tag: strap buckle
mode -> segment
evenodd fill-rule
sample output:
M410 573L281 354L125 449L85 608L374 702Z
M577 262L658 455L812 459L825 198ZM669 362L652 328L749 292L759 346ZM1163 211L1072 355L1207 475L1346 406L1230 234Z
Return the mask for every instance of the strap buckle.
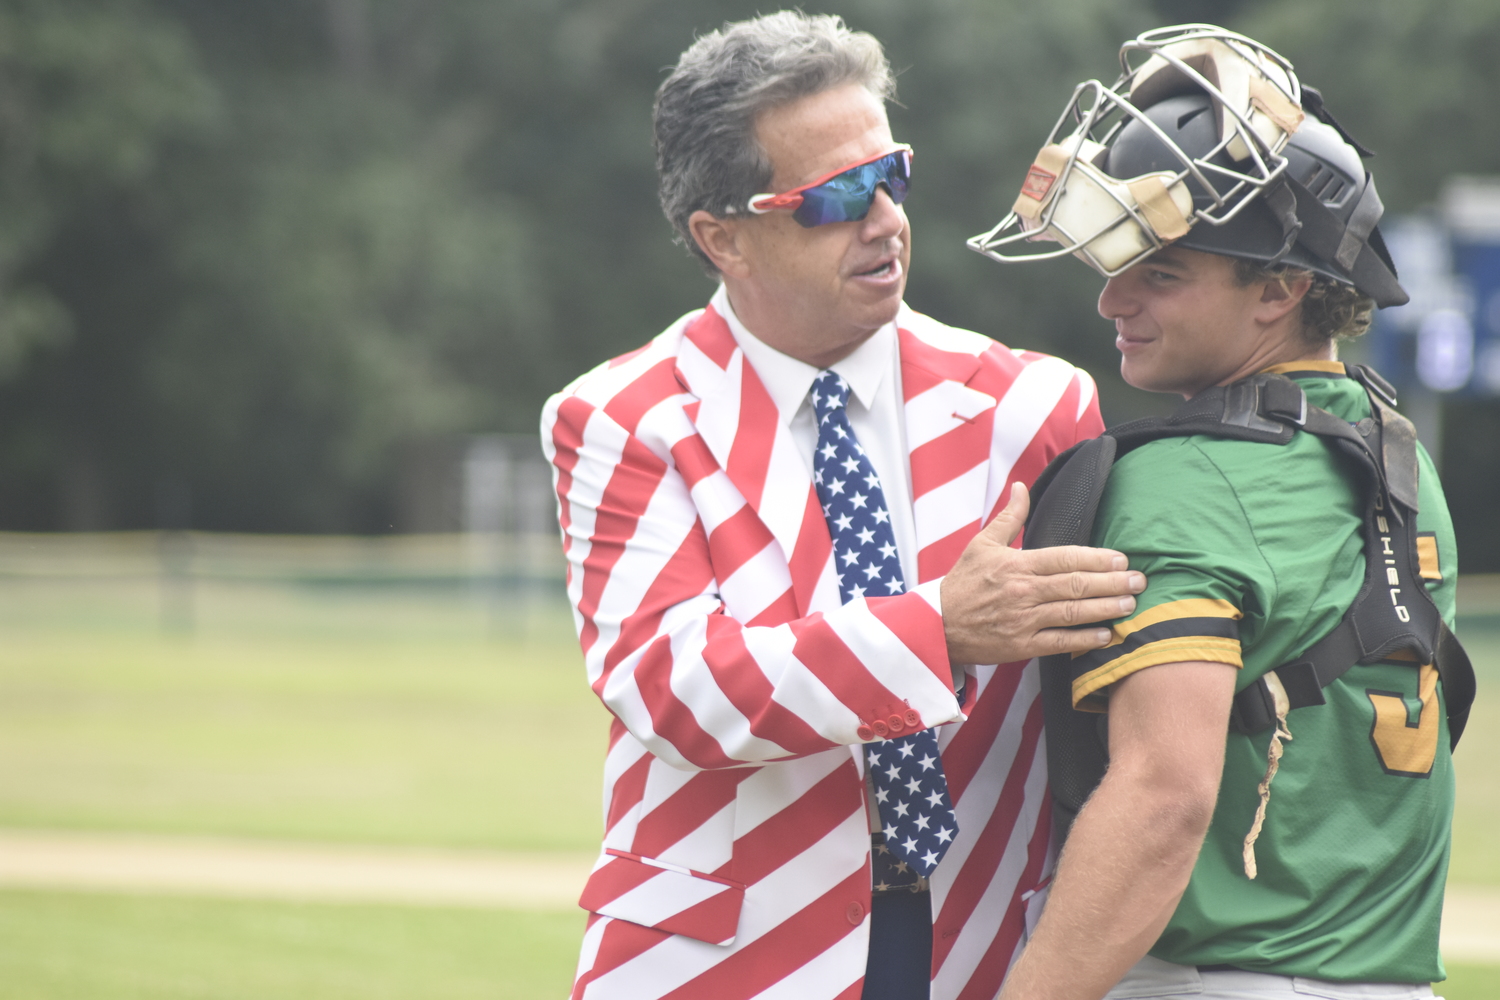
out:
M1242 734L1252 735L1272 727L1277 721L1274 699L1266 682L1262 676L1234 696L1231 711L1231 729ZM1314 663L1308 659L1300 659L1273 669L1286 692L1291 709L1323 704L1326 700Z
M1284 377L1267 378L1262 384L1260 395L1261 403L1260 410L1264 416L1284 422L1289 422L1299 427L1305 424L1307 416L1307 398L1301 387L1291 380Z
M1372 368L1362 364L1351 364L1346 366L1346 370L1356 378L1366 389L1382 399L1388 406L1397 407L1397 391L1388 381Z

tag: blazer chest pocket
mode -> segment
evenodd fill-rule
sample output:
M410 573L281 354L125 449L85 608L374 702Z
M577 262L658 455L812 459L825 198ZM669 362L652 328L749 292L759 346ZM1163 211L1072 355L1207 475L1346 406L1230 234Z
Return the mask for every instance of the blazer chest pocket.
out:
M607 847L601 864L590 875L579 902L585 910L716 945L727 946L734 942L745 890L741 883Z

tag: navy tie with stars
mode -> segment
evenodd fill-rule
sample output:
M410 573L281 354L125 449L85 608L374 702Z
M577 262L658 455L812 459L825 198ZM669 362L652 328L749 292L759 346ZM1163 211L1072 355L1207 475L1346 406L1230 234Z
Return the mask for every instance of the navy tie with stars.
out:
M841 596L845 603L858 598L898 595L906 591L884 493L870 460L855 437L846 410L850 386L836 373L824 370L813 383L811 397L820 428L813 470L818 494L832 536ZM933 728L866 745L866 757L874 786L886 847L925 878L933 872L958 830Z

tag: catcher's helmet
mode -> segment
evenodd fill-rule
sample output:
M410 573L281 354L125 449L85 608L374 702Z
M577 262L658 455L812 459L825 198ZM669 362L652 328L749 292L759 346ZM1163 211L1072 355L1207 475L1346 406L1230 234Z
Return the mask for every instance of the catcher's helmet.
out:
M1028 174L1012 213L991 231L969 241L972 247L1002 262L1047 259L1071 252L1107 276L1115 275L1169 244L1267 263L1286 262L1352 285L1384 307L1407 301L1375 224L1383 211L1372 178L1362 166L1362 151L1324 110L1319 92L1301 86L1287 61L1253 40L1206 24L1149 31L1122 48L1123 75L1112 88L1091 80L1081 84ZM1052 252L1006 254L1001 249L1022 241L1056 240L1064 246ZM1070 116L1079 123L1069 136L1058 138ZM1135 53L1148 54L1141 66L1130 66Z

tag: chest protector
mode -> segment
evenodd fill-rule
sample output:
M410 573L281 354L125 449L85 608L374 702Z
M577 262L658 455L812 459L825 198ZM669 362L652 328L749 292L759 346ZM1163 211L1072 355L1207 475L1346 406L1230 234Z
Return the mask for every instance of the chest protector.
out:
M1197 434L1283 446L1299 432L1321 436L1355 477L1362 498L1366 572L1362 588L1333 631L1307 644L1301 656L1275 669L1293 709L1326 703L1322 690L1357 663L1393 662L1436 666L1446 702L1451 744L1457 746L1475 693L1474 673L1466 652L1444 622L1420 578L1417 544L1418 468L1413 424L1394 410L1394 391L1378 374L1362 365L1347 368L1368 392L1373 415L1353 424L1310 404L1297 383L1281 375L1258 374L1226 386L1204 390L1167 418L1147 418L1122 424L1059 455L1036 480L1023 546L1091 545L1092 527L1111 467L1119 457L1152 440ZM1042 657L1041 670L1050 783L1059 827L1065 831L1108 767L1107 715L1073 709L1069 655ZM1243 734L1261 733L1277 722L1273 698L1262 678L1234 696L1230 729Z

